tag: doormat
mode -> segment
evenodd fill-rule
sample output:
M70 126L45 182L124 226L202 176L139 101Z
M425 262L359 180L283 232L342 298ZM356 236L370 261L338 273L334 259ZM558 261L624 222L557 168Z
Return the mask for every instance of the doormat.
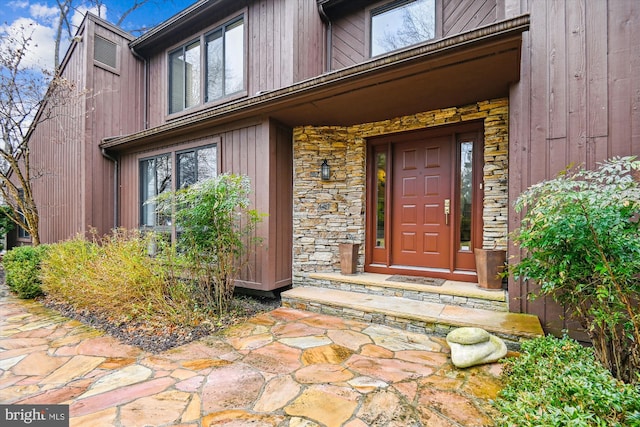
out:
M417 276L397 275L393 275L385 280L388 281L401 282L419 284L433 286L441 286L447 279L434 278Z

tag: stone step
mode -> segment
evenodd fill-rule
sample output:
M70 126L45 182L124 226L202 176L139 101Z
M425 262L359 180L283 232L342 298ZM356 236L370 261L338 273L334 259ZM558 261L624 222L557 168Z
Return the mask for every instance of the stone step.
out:
M286 291L281 294L283 306L344 317L432 335L445 336L454 328L472 326L482 328L503 339L510 350L518 350L522 341L544 335L538 317L534 315L502 312L421 301L400 297L368 294L357 292L308 286L299 286Z
M470 308L476 308L504 312L508 312L507 294L506 290L488 290L480 288L476 284L472 283L446 280L441 286L393 281L391 275L371 273L360 273L353 275L346 275L328 272L330 273L313 273L309 275L309 280L304 284L326 288L366 293L374 295L403 297L414 300L460 306Z

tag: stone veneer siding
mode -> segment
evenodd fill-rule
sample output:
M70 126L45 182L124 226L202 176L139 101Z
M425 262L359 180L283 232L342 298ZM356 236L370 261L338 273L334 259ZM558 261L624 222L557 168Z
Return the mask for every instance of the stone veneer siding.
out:
M339 243L361 243L358 271L363 271L365 234L366 178L366 138L398 132L429 128L441 125L484 119L484 170L483 247L506 249L507 238L508 190L508 99L501 98L459 107L446 108L382 121L345 127L327 126L307 126L295 128L293 134L294 166L293 203L293 285L305 284L309 273L340 271ZM320 166L325 158L331 168L331 180L325 181L320 180Z

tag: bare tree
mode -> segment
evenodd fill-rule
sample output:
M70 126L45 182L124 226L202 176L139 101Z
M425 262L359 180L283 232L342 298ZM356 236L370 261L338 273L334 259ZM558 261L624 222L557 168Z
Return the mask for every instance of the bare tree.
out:
M39 177L39 173L33 169L30 162L29 137L31 130L40 123L50 120L61 111L59 107L69 103L75 95L75 87L72 83L59 76L33 66L25 66L24 61L29 50L35 47L33 41L33 28L23 27L18 32L0 34L0 193L4 202L9 208L8 215L13 222L31 235L33 245L39 245L39 216L32 189L33 180Z

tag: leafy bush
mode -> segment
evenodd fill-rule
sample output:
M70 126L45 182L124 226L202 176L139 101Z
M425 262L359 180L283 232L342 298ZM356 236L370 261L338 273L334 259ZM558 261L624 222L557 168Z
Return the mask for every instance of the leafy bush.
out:
M161 214L170 215L173 211L180 234L177 248L187 262L189 274L197 283L203 299L219 315L227 313L234 294L235 282L249 261L248 254L259 240L253 235L261 216L256 210L249 209L250 202L249 195L251 191L249 177L231 174L224 174L214 178L197 183L173 193L164 193L155 201Z
M498 426L573 426L577 427L600 426L640 426L640 389L613 378L608 370L595 360L593 349L584 347L568 337L560 339L550 336L546 336L523 343L521 356L505 361L502 377L506 384L494 404L501 414L496 421Z
M516 203L517 211L526 209L520 228L515 234L515 239L525 251L525 256L518 264L510 266L510 271L517 277L534 280L540 284L542 293L551 296L570 310L590 335L598 359L618 378L627 382L640 382L640 184L632 176L640 170L640 161L627 157L604 162L595 170L566 171L555 179L534 185L521 195Z
M46 293L55 300L64 301L80 311L85 310L113 320L116 324L134 319L181 324L198 322L200 314L197 309L197 303L188 287L173 274L173 258L169 247L159 245L157 258L149 257L149 248L157 243L153 234L142 235L139 231L116 230L112 234L89 241L82 236L53 245L43 263L42 286Z
M25 299L34 298L43 294L41 287L40 274L42 259L48 249L47 245L40 245L36 247L30 246L23 246L14 248L6 253L3 258L2 262L6 275L5 279L7 284L11 290L17 293L19 297Z

